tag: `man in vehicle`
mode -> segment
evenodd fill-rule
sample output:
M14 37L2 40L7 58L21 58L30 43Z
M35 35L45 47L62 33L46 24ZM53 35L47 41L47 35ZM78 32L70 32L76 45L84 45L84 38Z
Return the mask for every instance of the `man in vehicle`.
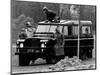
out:
M22 28L20 33L19 36L20 39L24 39L28 37L27 36L25 32L25 28Z
M19 38L32 38L36 30L36 28L33 28L30 22L28 22L25 24L25 28L22 28L21 30L21 34L20 32Z
M60 27L58 25L55 31L54 37L56 38L56 42L55 49L60 50L58 49L62 50L63 48L63 35L60 31Z
M29 22L27 22L26 25L25 32L27 36L27 38L32 38L33 35L36 30L37 29L33 28L31 23Z

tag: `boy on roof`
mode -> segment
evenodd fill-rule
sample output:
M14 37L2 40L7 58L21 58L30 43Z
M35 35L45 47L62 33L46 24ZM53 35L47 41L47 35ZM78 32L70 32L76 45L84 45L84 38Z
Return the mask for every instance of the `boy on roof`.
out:
M54 11L50 10L46 7L43 7L43 12L46 14L47 22L49 21L50 22L56 21L60 19L60 17L56 16L56 13Z

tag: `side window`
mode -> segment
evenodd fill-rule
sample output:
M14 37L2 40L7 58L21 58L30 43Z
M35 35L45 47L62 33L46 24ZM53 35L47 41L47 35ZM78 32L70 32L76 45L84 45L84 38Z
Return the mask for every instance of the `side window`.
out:
M56 26L55 31L56 29L60 31L61 34L62 32L63 26ZM52 28L51 27L51 29L52 29Z
M68 26L68 34L69 36L72 35L72 26Z
M74 26L72 27L73 29L72 28L73 35L78 35L78 26Z
M64 35L68 35L68 36L72 35L72 26L64 26Z
M60 26L60 32L62 33L63 26Z
M68 35L68 26L64 26L64 31L63 29L64 35Z
M51 26L50 29L49 33L50 32L55 32L55 28L56 30L57 26Z
M90 26L82 26L82 34L90 34L91 33L90 30Z

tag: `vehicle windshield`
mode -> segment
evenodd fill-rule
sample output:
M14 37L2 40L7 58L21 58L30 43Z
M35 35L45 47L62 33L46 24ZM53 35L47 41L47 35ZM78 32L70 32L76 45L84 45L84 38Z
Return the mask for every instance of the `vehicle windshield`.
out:
M51 25L53 26L49 25L38 25L36 32L46 33L44 32L48 33L46 32L50 33L54 33L57 26L53 25L55 26Z

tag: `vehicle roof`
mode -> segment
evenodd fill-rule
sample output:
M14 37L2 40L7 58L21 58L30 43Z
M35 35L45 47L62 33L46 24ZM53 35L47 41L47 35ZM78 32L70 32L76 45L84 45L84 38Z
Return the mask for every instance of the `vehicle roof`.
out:
M60 23L56 23L52 22L53 23L49 22L51 23L46 23L46 21L39 22L38 24L41 25L78 25L79 24L79 20L60 20ZM92 21L86 20L80 20L80 25L92 25Z

